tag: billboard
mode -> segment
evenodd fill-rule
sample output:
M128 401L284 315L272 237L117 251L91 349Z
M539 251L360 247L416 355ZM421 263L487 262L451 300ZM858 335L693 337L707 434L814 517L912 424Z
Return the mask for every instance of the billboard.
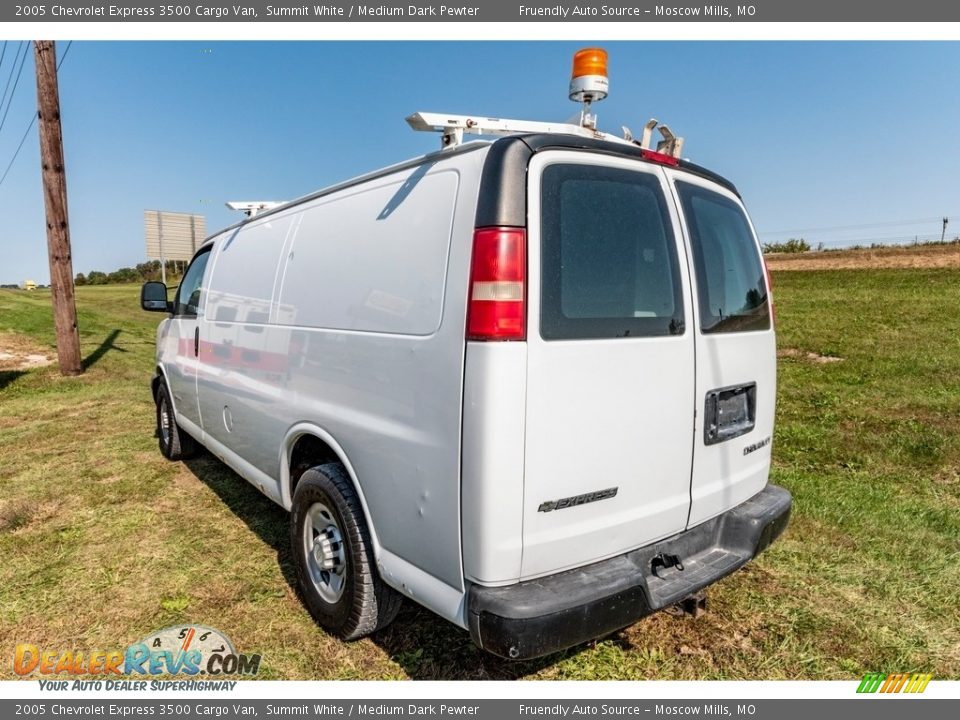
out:
M147 259L189 261L206 236L205 217L201 215L153 210L144 210L144 216Z

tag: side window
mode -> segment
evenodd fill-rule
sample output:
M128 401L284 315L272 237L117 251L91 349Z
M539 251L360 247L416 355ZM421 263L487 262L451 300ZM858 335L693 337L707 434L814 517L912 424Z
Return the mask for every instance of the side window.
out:
M174 316L196 317L201 298L202 288L201 284L203 279L206 266L210 256L210 245L200 250L191 263L181 282L176 295Z
M546 340L648 337L683 334L683 303L677 256L666 203L658 176L638 171L581 164L557 164L546 167L542 176L541 258L542 262L541 335Z
M701 331L706 334L766 330L770 328L770 316L764 270L757 246L744 213L738 204L720 194L696 185L677 181L677 188L689 230L698 289Z

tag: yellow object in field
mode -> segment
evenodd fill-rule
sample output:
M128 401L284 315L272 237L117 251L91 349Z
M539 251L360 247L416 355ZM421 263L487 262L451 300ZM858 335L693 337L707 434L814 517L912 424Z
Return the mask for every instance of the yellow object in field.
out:
M32 280L25 280L23 286L24 290L37 290L37 283Z

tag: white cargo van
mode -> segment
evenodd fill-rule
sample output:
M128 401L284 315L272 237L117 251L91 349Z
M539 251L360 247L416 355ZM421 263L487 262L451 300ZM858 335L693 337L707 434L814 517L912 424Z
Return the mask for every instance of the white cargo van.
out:
M775 344L772 301L757 240L734 185L713 173L648 145L601 134L587 125L552 125L416 115L410 124L442 130L445 149L338 185L250 218L213 236L198 250L171 303L162 284L146 284L142 307L172 314L159 325L154 390L161 450L170 460L185 457L200 443L291 514L290 533L303 601L322 626L346 639L358 638L391 622L404 595L468 630L479 647L507 658L535 657L603 635L687 597L743 565L772 542L786 527L792 500L785 490L768 484L775 405ZM506 135L493 142L461 143L463 131Z

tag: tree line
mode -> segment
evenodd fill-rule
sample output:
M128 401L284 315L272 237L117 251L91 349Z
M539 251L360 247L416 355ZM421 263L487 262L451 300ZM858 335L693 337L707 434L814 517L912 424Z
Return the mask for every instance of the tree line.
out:
M140 283L148 281L158 281L162 279L161 264L159 259L138 264L134 267L125 267L108 273L96 270L88 273L77 273L75 280L75 285L98 285L128 283ZM179 278L184 269L185 263L181 261L169 260L165 262L168 285L174 278Z

